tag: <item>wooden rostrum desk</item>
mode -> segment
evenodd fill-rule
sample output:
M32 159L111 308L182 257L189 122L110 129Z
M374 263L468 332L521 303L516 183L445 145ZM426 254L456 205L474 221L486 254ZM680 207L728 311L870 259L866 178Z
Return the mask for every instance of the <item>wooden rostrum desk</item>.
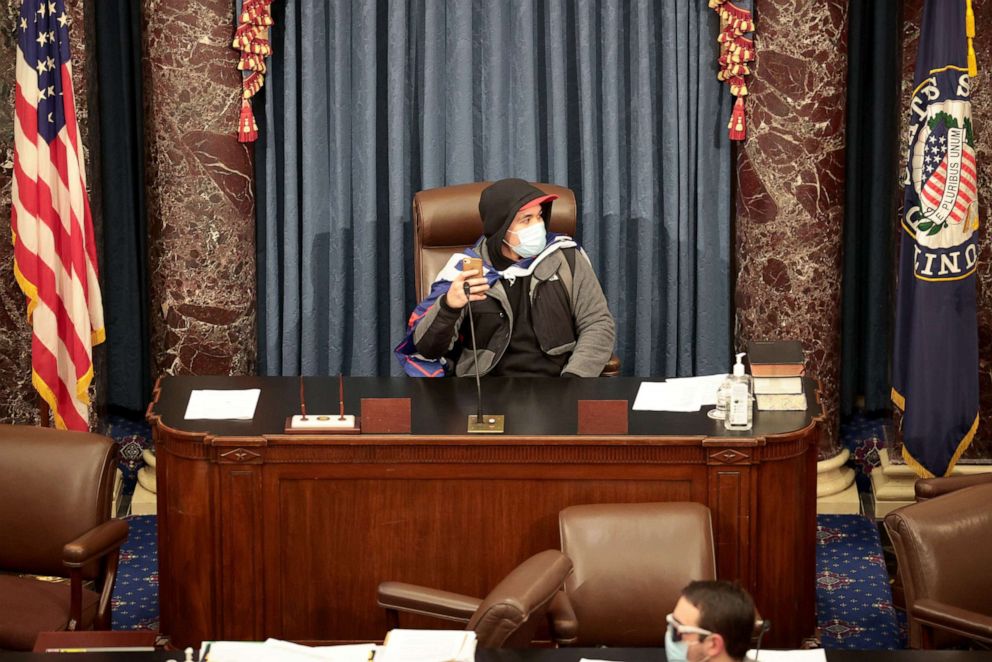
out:
M159 380L148 413L156 443L161 630L180 648L206 639L259 640L270 637L302 641L381 640L387 628L383 610L376 606L376 586L383 580L399 580L481 597L518 563L540 550L559 547L557 515L566 506L585 503L687 501L705 503L712 511L719 578L741 580L772 625L768 646L795 647L814 631L816 458L822 419L816 381L805 379L808 407L806 412L755 412L753 431L731 433L703 413L630 412L628 436L576 436L577 399L635 399L641 378L529 379L489 378L484 381L487 413L506 413L505 435L470 435L465 432L467 415L476 411L473 379L346 378L346 412L358 414L361 397L412 397L412 435L284 435L285 416L299 411L299 379L275 377L166 377ZM253 421L188 421L183 418L191 390L257 388L262 389ZM336 378L306 378L306 400L309 413L336 412L339 402ZM402 624L430 627L427 619Z

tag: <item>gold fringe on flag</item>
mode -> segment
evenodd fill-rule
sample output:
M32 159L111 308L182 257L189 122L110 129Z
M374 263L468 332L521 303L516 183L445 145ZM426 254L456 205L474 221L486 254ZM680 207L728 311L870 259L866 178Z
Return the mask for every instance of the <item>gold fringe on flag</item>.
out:
M238 138L241 143L253 142L257 139L258 131L251 104L251 99L263 86L266 69L265 58L272 53L269 37L269 30L273 24L271 13L271 0L244 0L241 11L237 18L232 47L242 52L238 67L243 73L242 98L238 126Z
M972 6L972 0L967 0L966 17L966 33L968 45L968 75L972 78L977 77L978 73L976 53L974 47L974 39L976 35L976 29L975 18Z

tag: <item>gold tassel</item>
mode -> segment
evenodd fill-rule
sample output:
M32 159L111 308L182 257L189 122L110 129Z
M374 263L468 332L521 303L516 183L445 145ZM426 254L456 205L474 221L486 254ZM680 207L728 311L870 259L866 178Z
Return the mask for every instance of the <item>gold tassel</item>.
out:
M745 139L746 135L744 104L744 99L740 96L735 103L728 127L729 131L729 139L735 141L741 141Z

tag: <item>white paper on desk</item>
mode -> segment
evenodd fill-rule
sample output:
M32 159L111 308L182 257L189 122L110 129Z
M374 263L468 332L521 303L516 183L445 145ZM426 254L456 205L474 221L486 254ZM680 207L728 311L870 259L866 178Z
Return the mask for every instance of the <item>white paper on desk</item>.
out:
M825 649L791 650L767 650L763 649L758 653L757 662L826 662ZM755 662L755 650L748 650L746 657L747 662Z
M313 661L320 660L334 662L368 662L370 653L378 648L375 644L356 644L329 646L319 646L311 647L272 638L265 640L265 648L273 653L273 660L284 660Z
M383 646L376 654L375 662L473 662L475 656L476 640L474 631L454 630L427 630L395 629L388 632Z
M716 403L716 391L726 376L722 374L696 377L669 379L664 382L642 382L639 389L632 408L636 411L662 411L695 412L705 405L712 405Z
M184 418L188 420L194 419L227 420L252 420L260 393L260 389L243 389L241 390L195 390L191 392Z
M665 383L689 390L700 401L700 406L715 405L718 388L728 376L727 374L717 374L713 375L666 379Z

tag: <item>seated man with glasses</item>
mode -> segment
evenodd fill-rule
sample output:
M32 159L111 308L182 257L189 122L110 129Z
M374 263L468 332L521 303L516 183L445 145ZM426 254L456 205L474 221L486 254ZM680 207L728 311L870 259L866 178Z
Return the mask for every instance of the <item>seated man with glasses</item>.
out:
M739 661L745 658L755 625L755 608L751 597L739 585L723 581L693 581L685 588L673 612L667 616L666 655L668 661L713 662Z

